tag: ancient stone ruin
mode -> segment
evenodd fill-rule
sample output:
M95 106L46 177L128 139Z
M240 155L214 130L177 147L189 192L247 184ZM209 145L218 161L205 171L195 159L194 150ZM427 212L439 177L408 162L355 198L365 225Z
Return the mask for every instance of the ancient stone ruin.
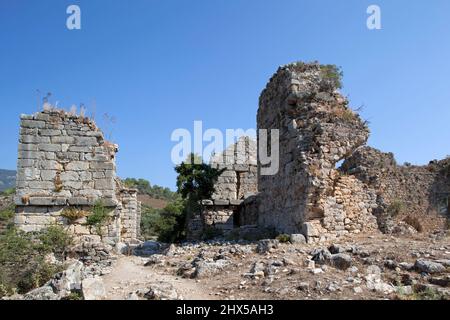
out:
M211 158L210 165L214 168L219 169L225 169L219 178L215 186L215 191L211 199L202 201L203 211L189 221L188 231L190 239L198 239L204 231L211 228L223 232L231 231L232 229L245 223L240 215L246 205L257 192L257 171L256 142L248 137L241 137L236 143L230 146L222 153L216 155Z
M138 238L140 227L140 204L137 199L137 191L124 188L116 175L115 157L119 147L105 140L103 134L89 118L58 110L51 109L31 115L22 115L21 120L17 172L17 184L15 201L17 209L15 223L23 231L36 231L53 224L67 225L68 230L80 238L87 238L112 244L120 242L132 242ZM97 207L108 212L108 217L104 224L94 226L86 223L86 217Z
M248 137L241 138L222 153L212 157L211 166L224 171L217 181L213 198L202 201L202 210L188 220L188 240L198 239L210 232L225 235L239 228L249 227L290 234L303 234L310 243L348 235L377 231L392 233L413 230L417 232L442 227L449 215L450 177L450 159L430 162L427 166L398 165L392 153L384 153L366 145L369 135L367 123L349 107L349 101L339 92L340 76L338 68L315 63L293 63L280 68L270 80L260 97L257 119L257 129L279 130L279 171L273 175L265 175L261 173L263 167L257 157L257 143ZM118 147L106 141L94 122L87 118L56 110L46 110L31 116L23 115L21 121L16 199L17 209L16 224L25 231L35 231L54 223L65 225L76 235L111 243L132 242L139 237L140 207L135 190L126 189L116 177L115 158ZM96 208L100 200L109 213L109 222L99 227L86 224L86 216ZM74 213L84 214L74 218ZM267 147L270 152L270 140Z
M339 93L340 83L339 70L333 66L324 66L317 63L293 63L280 68L270 80L260 97L257 119L258 129L279 129L279 171L274 175L262 175L259 161L257 180L249 179L246 187L254 193L258 191L256 196L246 197L240 190L243 184L237 170L231 166L221 177L216 187L217 193L214 199L205 201L206 208L202 220L198 219L196 230L202 225L216 227L226 231L246 225L257 224L259 228L272 229L279 233L297 234L302 233L310 243L342 236L373 231L393 232L406 225L418 231L424 228L442 227L449 210L450 180L450 159L432 162L426 166L398 166L392 154L384 153L366 146L369 135L369 128L356 112L349 107L349 101ZM236 154L227 150L217 158L224 159ZM256 148L251 148L249 157L253 159L256 154ZM214 158L212 164L219 168ZM252 163L251 172L256 169Z

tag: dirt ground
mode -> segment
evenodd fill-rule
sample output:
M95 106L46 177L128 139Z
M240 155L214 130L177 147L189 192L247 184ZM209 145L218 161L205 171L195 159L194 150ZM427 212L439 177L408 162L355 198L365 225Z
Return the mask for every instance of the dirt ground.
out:
M281 243L275 248L265 253L255 253L257 243L242 244L228 243L204 243L173 246L145 257L131 256L120 256L111 273L103 277L107 293L107 299L128 299L131 292L151 287L152 283L159 282L169 283L180 295L179 299L191 300L228 299L401 299L440 299L448 297L449 287L450 236L444 235L426 235L422 234L398 237L376 233L327 243L315 244L301 244ZM351 265L345 268L337 268L326 263L322 264L312 262L314 250L328 247L332 245L351 258ZM424 272L413 266L418 259L444 266L443 270Z

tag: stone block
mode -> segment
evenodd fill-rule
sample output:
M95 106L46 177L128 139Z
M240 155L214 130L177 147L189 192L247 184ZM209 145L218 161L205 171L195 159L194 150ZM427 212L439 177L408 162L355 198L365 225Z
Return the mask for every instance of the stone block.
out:
M79 146L86 146L90 147L92 146L96 146L99 144L97 138L95 137L76 137L75 142L76 145Z
M32 120L22 120L21 122L21 126L25 128L45 128L46 123L44 121Z
M43 130L39 130L41 131L39 132L41 136L57 136L61 135L61 131L60 130L48 129L41 129Z
M79 173L75 171L65 171L60 174L60 179L62 182L69 181L79 181L80 179Z
M113 190L114 188L114 183L113 179L97 179L99 180L95 180L95 189L102 190Z
M54 181L54 180L56 176L57 171L55 170L42 170L40 171L41 175L41 179L44 181Z
M110 162L91 162L90 164L90 168L94 170L115 170L115 166L114 163Z
M214 204L217 205L229 205L230 203L230 201L225 199L216 199L215 201L214 199Z
M46 161L40 160L39 163L39 168L43 170L53 170L62 171L63 168L62 165L58 162L54 160L50 160Z
M75 139L74 137L66 136L56 136L51 138L52 143L57 144L66 144L70 145L75 143Z
M44 190L50 190L54 188L54 183L49 181L37 181L33 180L29 182L29 186L31 189Z
M77 161L72 161L65 166L65 169L68 171L85 171L89 169L89 162Z
M19 151L38 151L38 149L37 145L33 144L27 144L19 143L18 148Z

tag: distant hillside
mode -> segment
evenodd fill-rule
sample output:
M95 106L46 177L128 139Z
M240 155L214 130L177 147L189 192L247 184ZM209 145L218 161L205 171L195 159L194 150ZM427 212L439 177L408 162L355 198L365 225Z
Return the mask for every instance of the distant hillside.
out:
M146 194L138 194L138 199L142 204L143 206L152 208L157 209L162 209L166 207L166 206L169 202L168 200L158 199L152 197Z
M171 191L169 188L156 185L151 185L149 181L144 179L127 178L123 180L124 184L128 187L137 189L140 195L146 195L150 198L162 200L169 202L177 199L180 196L175 192Z
M10 188L14 188L15 187L16 171L12 170L6 170L0 169L0 192Z

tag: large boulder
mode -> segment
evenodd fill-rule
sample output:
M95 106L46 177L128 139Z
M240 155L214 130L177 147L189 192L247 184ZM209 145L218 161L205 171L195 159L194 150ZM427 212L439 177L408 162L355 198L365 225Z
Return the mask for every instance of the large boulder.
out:
M306 237L302 234L291 234L290 237L290 242L294 244L304 244L308 241L306 241Z
M149 300L181 300L182 298L179 294L177 290L173 287L173 285L167 282L159 282L155 283L151 283L149 288L147 292L143 294L143 297ZM138 296L142 293L138 292Z
M97 276L98 277L87 278L82 281L82 290L83 296L85 300L101 300L105 298L106 296L106 291L103 282L102 278Z
M56 275L49 283L53 289L57 292L60 298L63 298L67 296L72 292L81 290L82 285L83 271L84 266L82 262L76 261L69 265L69 266L66 270Z
M59 300L58 294L54 292L52 287L48 285L45 285L45 286L35 289L23 295L23 300Z

